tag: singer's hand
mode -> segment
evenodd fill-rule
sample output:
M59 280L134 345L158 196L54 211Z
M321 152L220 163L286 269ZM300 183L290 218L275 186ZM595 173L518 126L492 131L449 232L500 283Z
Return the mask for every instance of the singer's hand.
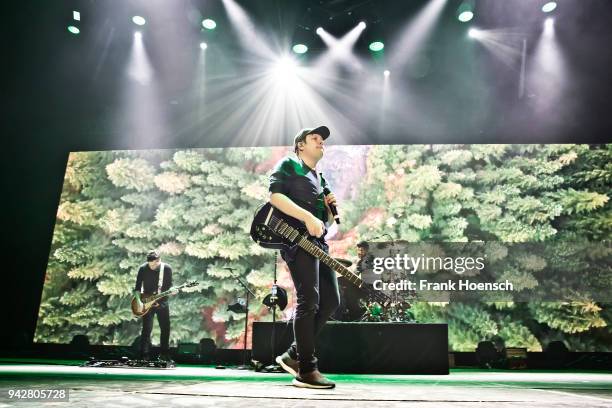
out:
M328 209L330 204L336 206L337 208L337 204L335 195L332 193L330 193L324 197L325 201L325 205L326 205Z
M311 235L318 238L322 236L324 231L324 225L322 221L313 215L310 215L305 221L306 227L310 235Z

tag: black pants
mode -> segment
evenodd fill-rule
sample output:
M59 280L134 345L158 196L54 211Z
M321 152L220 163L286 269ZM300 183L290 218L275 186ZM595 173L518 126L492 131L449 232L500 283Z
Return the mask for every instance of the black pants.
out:
M338 307L340 300L336 275L330 268L300 248L288 258L284 253L283 257L287 262L297 294L297 305L293 325L295 342L290 346L288 352L291 357L298 360L300 374L305 374L317 369L317 360L314 354L316 338L323 326Z
M169 348L170 322L169 311L169 305L166 303L152 309L148 314L143 317L143 323L141 335L141 358L150 358L150 352L151 334L153 326L153 321L154 315L157 315L157 319L160 327L160 352L167 355Z

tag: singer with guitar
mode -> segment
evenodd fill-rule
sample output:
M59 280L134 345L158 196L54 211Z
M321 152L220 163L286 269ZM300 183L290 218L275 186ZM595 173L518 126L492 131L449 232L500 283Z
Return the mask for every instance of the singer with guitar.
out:
M297 295L297 304L293 324L295 341L283 355L277 357L276 361L288 372L295 376L293 382L295 386L307 388L332 388L336 385L323 376L317 368L317 360L314 354L316 337L330 316L334 313L340 302L337 279L335 273L326 265L297 245L289 250L281 250L281 255L288 265ZM337 198L329 191L326 181L316 167L324 154L324 143L331 133L325 125L316 128L302 130L294 138L294 156L287 157L279 162L270 178L270 204L283 213L303 222L314 243L328 254L328 247L324 238L324 233L331 220L340 221L335 208Z
M141 292L148 294L154 294L168 290L172 287L172 268L167 264L162 264L159 254L154 250L148 252L146 258L147 262L141 265L138 271L134 292L134 297L139 308L142 308L141 296ZM141 334L140 343L141 358L147 361L150 357L150 349L151 334L153 326L153 318L156 314L160 329L160 359L170 361L169 352L170 321L168 300L165 296L157 301L157 305L148 313L142 317L143 323Z

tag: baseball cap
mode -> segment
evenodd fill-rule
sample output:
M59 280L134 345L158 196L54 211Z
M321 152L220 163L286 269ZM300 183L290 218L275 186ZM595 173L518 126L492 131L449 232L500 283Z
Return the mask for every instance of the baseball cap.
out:
M328 127L324 126L320 126L315 128L306 128L299 131L294 138L294 150L297 146L298 142L305 141L307 135L312 134L318 134L322 136L323 140L327 139L330 135L330 131Z

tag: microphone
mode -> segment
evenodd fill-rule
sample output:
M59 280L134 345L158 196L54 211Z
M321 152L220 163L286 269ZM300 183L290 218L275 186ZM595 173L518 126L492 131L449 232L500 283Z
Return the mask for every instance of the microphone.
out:
M328 204L329 206L335 221L338 224L340 224L340 218L338 214L336 206L332 204ZM331 192L326 186L323 190L324 195L326 196L330 194Z

